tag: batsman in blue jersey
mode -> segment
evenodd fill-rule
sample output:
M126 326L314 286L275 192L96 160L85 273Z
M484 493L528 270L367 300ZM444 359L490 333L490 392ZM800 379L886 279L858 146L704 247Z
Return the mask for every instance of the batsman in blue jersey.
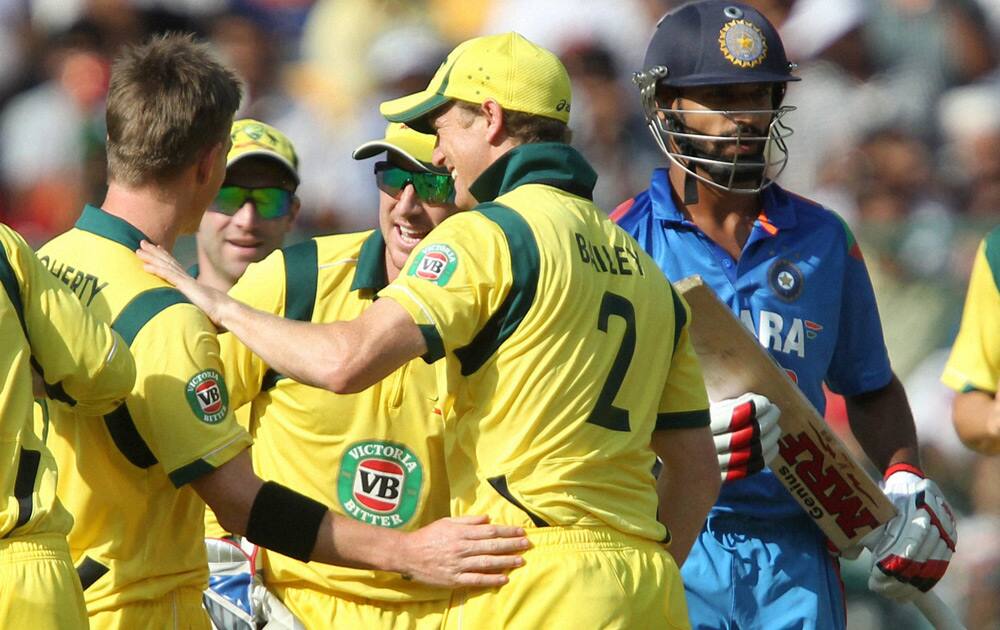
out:
M791 107L781 106L787 81L796 81L775 28L753 7L730 0L707 0L683 5L662 17L647 49L643 69L635 77L650 130L670 164L653 172L649 188L617 208L611 216L649 252L673 282L697 273L745 323L822 414L825 406L823 384L845 397L852 431L868 456L884 475L882 485L900 514L864 539L875 560L868 586L887 597L904 600L931 588L945 572L957 539L954 518L938 487L921 473L914 422L902 386L890 367L872 287L862 256L848 226L835 214L772 183L788 158L784 140L792 131L781 120ZM830 553L824 536L765 465L777 451L779 409L765 397L750 391L739 398L712 402L712 425L724 486L682 571L693 628L839 629L845 627L845 611L837 558Z

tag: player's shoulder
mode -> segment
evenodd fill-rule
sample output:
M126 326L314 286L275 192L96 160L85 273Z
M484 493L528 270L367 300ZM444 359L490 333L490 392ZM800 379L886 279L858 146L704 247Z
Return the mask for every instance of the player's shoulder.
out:
M841 214L818 201L809 198L800 194L789 191L775 185L768 188L773 200L794 214L798 230L822 241L833 239L841 241L850 254L857 246L856 239L850 226Z
M610 220L627 230L645 219L650 213L652 209L652 205L648 189L620 203L609 214Z

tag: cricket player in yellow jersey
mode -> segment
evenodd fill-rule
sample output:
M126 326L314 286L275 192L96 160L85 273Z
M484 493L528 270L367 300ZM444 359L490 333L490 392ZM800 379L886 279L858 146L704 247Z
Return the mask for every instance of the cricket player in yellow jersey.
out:
M300 202L295 192L299 184L298 157L293 144L281 131L270 125L253 119L242 119L234 122L230 133L231 147L227 154L225 178L216 197L202 217L197 234L197 263L187 270L200 282L228 292L252 262L259 262L281 246L298 213ZM205 515L206 537L222 538L230 534L222 529L213 511L208 508ZM249 422L249 406L233 405L237 422L252 432Z
M960 329L942 377L944 383L957 392L953 405L953 423L960 438L969 448L987 454L1000 454L1000 399L997 395L1000 378L1000 227L996 227L984 238L978 249L973 267Z
M453 514L486 512L494 521L524 525L533 546L503 588L455 591L446 617L447 628L685 628L690 626L678 570L717 495L720 484L701 373L688 337L688 309L650 259L590 201L596 174L568 142L569 78L556 56L513 33L467 40L451 53L425 91L381 106L386 118L436 132L435 164L447 168L455 180L457 206L468 210L445 220L416 247L402 274L379 293L380 298L355 320L306 325L261 312L192 281L165 251L144 242L141 255L151 270L167 279L280 372L301 381L343 392L363 390L415 357L446 360L445 410L454 409L445 433ZM658 481L652 476L654 453L662 458L665 470Z
M6 628L32 628L36 630L66 630L88 627L81 588L72 563L66 541L73 519L56 495L57 466L45 443L45 435L36 435L32 425L32 368L40 374L47 392L62 404L96 413L111 411L123 400L135 381L135 365L122 338L90 315L68 289L48 273L22 238L7 226L0 224L0 334L5 374L0 394L0 591L0 625Z
M207 501L226 529L293 557L405 572L440 584L502 583L504 576L489 573L516 565L522 560L508 553L527 545L516 528L501 528L473 519L440 521L419 532L401 534L334 515L324 505L279 484L263 481L252 472L249 434L233 420L215 332L209 321L177 292L143 270L133 251L145 239L171 247L178 233L193 232L223 180L233 115L240 101L239 85L232 73L217 62L206 46L173 34L125 50L113 65L107 107L109 182L102 208L87 206L75 227L42 247L41 256L48 268L74 290L91 312L121 333L136 357L137 382L126 403L101 419L55 405L49 442L62 471L57 492L77 521L69 535L70 549L83 585L92 628L207 628L210 624L202 606L202 592L208 583L202 512Z
M434 368L421 360L410 361L375 385L354 395L338 395L279 376L230 333L220 336L224 368L234 408L249 402L251 423L256 439L252 458L257 474L293 487L355 519L383 527L412 530L449 514L448 489L443 450L443 419L437 406ZM360 145L353 156L360 160L385 152L387 160L375 163L374 178L379 188L379 230L319 237L287 248L250 267L229 293L234 298L276 315L303 321L330 321L355 318L371 305L379 290L397 277L412 249L436 225L455 212L451 176L429 168L436 138L392 123L382 139ZM309 564L272 552L263 552L265 583L308 628L439 628L450 592L404 580L400 574Z

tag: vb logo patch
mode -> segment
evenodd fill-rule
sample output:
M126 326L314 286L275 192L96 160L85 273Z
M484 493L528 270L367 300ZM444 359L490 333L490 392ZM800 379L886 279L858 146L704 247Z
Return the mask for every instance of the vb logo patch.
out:
M448 246L444 244L433 244L422 249L417 255L409 269L408 275L431 281L441 286L445 286L450 279L458 265L458 258L455 252Z
M396 528L405 525L413 516L418 505L423 478L423 467L413 452L403 444L383 441L370 440L356 443L349 447L343 456L337 482L338 498L346 514L360 521L383 527Z
M208 424L216 424L220 422L226 417L228 410L228 394L224 380L217 371L210 369L198 373L189 380L186 387L186 398L192 410L199 419Z

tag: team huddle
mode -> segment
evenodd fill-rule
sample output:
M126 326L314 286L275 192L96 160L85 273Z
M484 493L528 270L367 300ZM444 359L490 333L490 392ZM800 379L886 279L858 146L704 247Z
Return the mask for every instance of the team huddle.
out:
M871 282L850 228L831 211L787 192L773 182L785 162L784 85L796 80L775 28L755 9L734 0L706 0L682 5L660 19L635 79L650 131L670 165L653 171L648 188L609 213L592 202L597 173L570 144L570 80L559 58L515 33L474 38L455 47L423 91L381 104L386 134L355 149L354 159L371 160L380 203L376 230L319 237L281 248L298 212L299 159L288 137L263 121L233 119L242 98L236 77L190 36L170 35L127 49L113 65L107 103L108 192L103 204L85 206L75 226L33 253L17 234L0 225L0 318L10 368L0 401L0 626L15 628L705 628L846 628L845 605L837 558L821 532L767 465L778 451L780 407L757 391L710 403L691 336L692 310L670 283L697 274L750 329L821 414L825 385L846 400L852 432L875 467L898 514L863 540L874 559L869 586L901 602L930 590L944 574L957 542L954 516L939 488L922 474L912 414L887 354ZM996 395L1000 344L963 327L963 354L955 353L946 380L956 390ZM169 254L179 234L197 233L198 264L186 270ZM995 277L997 232L987 238L980 273Z

